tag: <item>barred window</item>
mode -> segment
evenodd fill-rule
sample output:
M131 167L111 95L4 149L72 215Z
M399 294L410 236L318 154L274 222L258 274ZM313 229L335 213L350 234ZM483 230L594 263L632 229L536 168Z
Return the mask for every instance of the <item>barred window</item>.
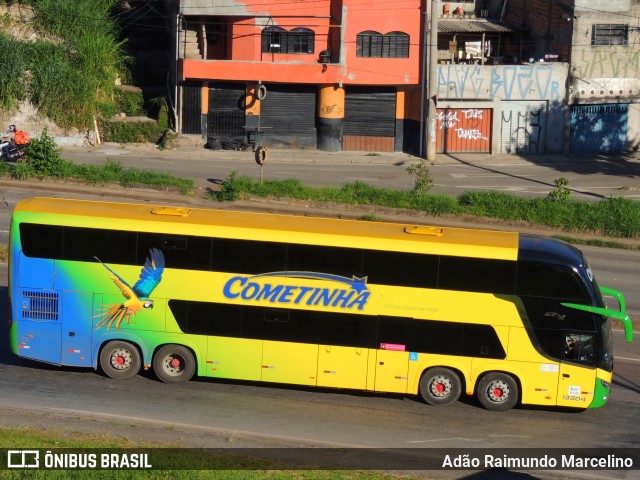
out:
M299 53L310 54L314 53L315 39L315 32L309 29L300 27L289 31L277 26L270 26L263 29L261 40L263 53Z
M591 45L597 46L600 45L627 45L628 41L629 25L625 24L594 24L592 27L592 34Z
M357 35L356 54L357 57L379 58L409 58L409 35L402 32L390 32L383 35L374 31L365 31Z

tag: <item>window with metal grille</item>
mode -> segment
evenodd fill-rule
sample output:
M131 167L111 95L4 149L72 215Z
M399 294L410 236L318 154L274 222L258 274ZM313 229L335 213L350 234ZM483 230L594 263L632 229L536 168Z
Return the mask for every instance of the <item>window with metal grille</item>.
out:
M591 45L598 46L605 45L603 46L614 45L627 45L628 41L629 25L625 24L594 24L592 27L592 34Z
M374 31L365 31L357 35L356 52L356 57L381 58L409 58L409 35L402 32L390 32L383 35Z
M57 321L59 310L59 294L54 292L30 291L24 291L22 297L22 319Z
M315 41L315 32L309 29L300 27L288 31L280 27L274 26L270 26L263 29L261 40L263 53L299 53L310 54L314 53Z

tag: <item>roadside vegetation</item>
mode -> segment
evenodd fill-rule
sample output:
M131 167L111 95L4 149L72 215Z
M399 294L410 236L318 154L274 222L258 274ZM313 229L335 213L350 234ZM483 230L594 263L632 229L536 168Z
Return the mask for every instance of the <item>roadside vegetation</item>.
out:
M62 159L61 152L45 128L40 137L32 138L25 148L25 157L14 164L0 161L0 175L7 174L18 180L26 180L36 178L52 178L60 180L72 180L92 185L118 184L124 187L147 187L160 190L175 191L185 195L192 195L195 191L195 185L193 180L180 178L169 174L141 169L123 167L120 162L109 160L102 166L78 164Z
M168 479L183 480L200 479L241 480L249 478L255 480L390 480L399 479L410 480L417 477L395 475L372 471L300 470L291 470L287 465L266 459L230 454L222 455L204 450L182 450L180 446L148 443L144 444L129 442L121 437L99 436L91 436L74 431L72 435L63 433L58 431L0 427L0 448L5 449L25 448L36 449L49 449L54 453L62 449L70 449L69 453L141 453L146 449L163 449L161 467L175 465L190 465L192 470L90 470L48 470L43 468L34 471L16 470L4 470L2 478L8 480L31 479L62 480L88 477L110 479L117 478L121 480L153 479L164 480ZM41 465L45 461L41 458Z
M219 192L209 192L213 199L219 201L233 201L252 197L269 198L290 198L302 200L414 210L432 216L467 216L497 219L513 223L547 227L575 233L596 233L615 238L636 238L640 236L640 202L620 197L613 197L594 202L571 200L567 183L563 181L555 182L558 187L545 198L526 198L499 192L467 192L457 197L425 193L425 182L420 178L416 178L417 187L410 191L399 191L373 187L361 182L348 183L338 188L333 187L315 188L307 186L294 179L279 181L257 182L233 172L223 184Z

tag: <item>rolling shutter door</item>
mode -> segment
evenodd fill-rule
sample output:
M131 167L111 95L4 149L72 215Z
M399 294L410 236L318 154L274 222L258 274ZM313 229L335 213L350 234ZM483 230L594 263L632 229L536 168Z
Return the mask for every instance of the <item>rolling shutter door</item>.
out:
M396 123L396 92L394 88L378 88L350 87L345 90L345 109L343 145L343 150L382 151L394 151L394 146Z
M626 151L628 123L628 104L611 104L607 105L580 105L572 107L571 116L571 153L618 153Z
M261 102L260 124L263 129L263 145L280 145L315 148L317 143L316 116L316 94L317 90L315 86L297 85L284 85L271 84L266 85L267 91L266 97Z
M450 153L455 152L467 152L490 153L491 149L491 137L492 109L465 108L437 109L437 130L436 147L438 152Z
M548 111L548 101L501 101L500 135L500 153L514 154L519 153L541 154L545 152Z

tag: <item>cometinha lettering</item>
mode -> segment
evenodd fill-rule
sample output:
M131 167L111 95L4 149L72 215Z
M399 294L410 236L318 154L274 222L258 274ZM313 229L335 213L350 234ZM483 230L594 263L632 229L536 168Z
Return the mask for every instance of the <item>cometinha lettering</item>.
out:
M325 288L299 285L286 285L275 283L264 283L258 280L258 276L249 277L243 276L234 276L227 281L223 288L223 295L230 300L241 299L247 301L264 301L276 304L286 304L330 307L342 309L351 309L364 310L371 293L362 279L356 279L350 280L343 277L325 276L319 274L314 277L328 280L339 281L348 285L342 288Z

